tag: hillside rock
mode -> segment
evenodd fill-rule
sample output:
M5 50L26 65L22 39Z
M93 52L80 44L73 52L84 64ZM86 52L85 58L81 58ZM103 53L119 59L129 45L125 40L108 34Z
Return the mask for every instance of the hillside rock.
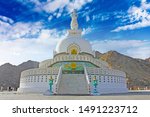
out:
M145 61L150 62L150 57L146 59L145 60Z
M106 53L105 53L100 56L100 60L101 59L107 62L108 62L109 66L112 68L120 70L125 72L127 76L128 81L130 86L150 86L150 63L146 61L141 59L137 59L130 57L127 56L119 53L115 51L110 51Z
M100 57L102 53L98 52L100 51L95 51L95 56L96 58L100 58Z
M9 63L7 63L3 65L0 66L0 86L3 86L5 89L10 86L11 87L15 87L15 88L19 87L20 77L22 71L33 68L37 68L39 64L40 63L32 61L28 61L26 62L25 62L17 66L13 65Z

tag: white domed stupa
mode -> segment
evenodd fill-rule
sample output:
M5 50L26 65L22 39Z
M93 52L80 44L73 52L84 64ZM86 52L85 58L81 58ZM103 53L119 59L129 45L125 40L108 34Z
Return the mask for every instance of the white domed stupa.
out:
M18 92L25 93L44 93L48 91L52 94L64 95L69 94L67 95L74 94L81 95L85 94L88 95L97 94L95 95L114 93L125 93L128 91L126 83L126 75L124 72L117 70L111 69L107 63L99 59L95 58L95 51L92 50L92 46L91 45L87 40L83 39L81 35L82 31L78 29L77 15L75 10L74 10L71 15L72 19L71 24L71 28L68 32L68 36L57 44L55 51L54 49L54 54L53 59L50 59L43 61L39 64L39 68L26 70L21 73L20 84L20 88L19 86Z
M76 54L81 53L85 53L89 54L94 55L94 51L93 53L92 48L89 42L84 39L82 39L81 35L82 31L80 30L78 30L77 15L75 11L75 9L72 14L71 28L72 29L68 31L69 33L69 35L64 39L59 42L56 47L56 54L63 53L70 53L70 55L72 51L76 51L78 53Z
M62 40L57 44L56 49L56 54L63 53L68 52L66 53L70 53L73 52L70 50L75 49L75 50L72 50L74 51L76 50L77 54L78 53L87 53L93 55L94 55L94 51L93 53L92 48L89 42L85 40L80 37L74 37L68 36L67 38Z

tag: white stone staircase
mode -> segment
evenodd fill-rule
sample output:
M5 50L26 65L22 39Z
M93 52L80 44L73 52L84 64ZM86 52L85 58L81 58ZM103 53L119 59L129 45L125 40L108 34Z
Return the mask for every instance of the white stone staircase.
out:
M86 78L84 74L62 74L62 76L60 80L59 87L58 85L58 90L57 94L86 94L84 95L89 94L88 85L87 80L86 82Z

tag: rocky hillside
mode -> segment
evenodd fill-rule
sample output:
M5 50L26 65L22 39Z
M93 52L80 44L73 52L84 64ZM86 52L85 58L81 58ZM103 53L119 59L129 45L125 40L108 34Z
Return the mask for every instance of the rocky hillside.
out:
M103 54L98 51L95 51L95 54L96 58L101 58L99 57Z
M150 86L150 62L149 62L145 60L132 58L119 53L115 51L109 51L109 52L102 54L101 53L100 59L104 60L104 61L108 62L109 66L112 68L124 71L125 72L126 72L128 80L130 84L128 85L133 86L141 86L139 87L146 86Z
M146 62L150 62L150 57L144 60L148 61Z
M21 72L24 70L33 68L37 68L39 64L40 63L32 61L29 61L25 62L17 66L13 65L9 63L3 64L5 65L0 66L0 86L4 86L5 89L9 86L17 88L19 86L20 76Z

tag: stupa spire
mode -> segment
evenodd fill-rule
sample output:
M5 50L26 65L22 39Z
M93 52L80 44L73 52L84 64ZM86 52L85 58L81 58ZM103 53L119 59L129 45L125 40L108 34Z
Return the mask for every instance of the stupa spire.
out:
M78 26L77 15L76 10L74 9L71 15L72 20L71 21L71 29L74 30L78 30Z

